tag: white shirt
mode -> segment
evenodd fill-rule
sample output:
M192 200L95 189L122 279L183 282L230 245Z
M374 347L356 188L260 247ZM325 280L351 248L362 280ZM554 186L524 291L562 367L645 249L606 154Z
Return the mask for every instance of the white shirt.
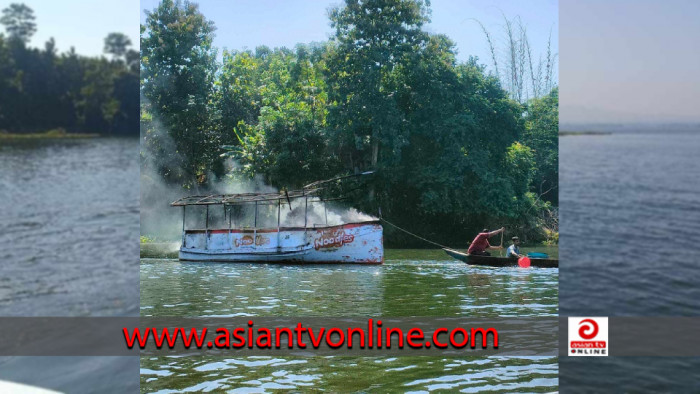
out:
M520 253L519 248L514 244L507 248L506 257L517 257Z

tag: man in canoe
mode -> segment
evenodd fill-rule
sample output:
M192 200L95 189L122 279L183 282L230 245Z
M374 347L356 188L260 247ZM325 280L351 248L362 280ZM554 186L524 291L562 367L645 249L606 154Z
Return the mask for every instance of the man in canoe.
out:
M520 242L519 241L519 237L516 236L512 237L512 245L508 247L506 254L506 257L512 257L517 258L524 257L524 255L520 254L519 248L518 246Z
M486 229L479 233L472 242L467 252L469 255L473 255L490 256L490 253L486 250L495 249L502 249L502 246L491 246L489 242L488 243L488 238L503 232L506 229L502 227L503 228L490 232Z

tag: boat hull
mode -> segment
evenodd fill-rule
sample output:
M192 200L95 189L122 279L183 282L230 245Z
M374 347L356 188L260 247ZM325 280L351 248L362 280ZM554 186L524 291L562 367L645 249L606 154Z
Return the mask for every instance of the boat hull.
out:
M447 254L454 258L464 262L470 265L475 265L495 267L518 267L518 259L512 258L489 256L483 256L469 255L465 253L450 249L443 249ZM546 259L530 258L531 267L548 268L558 268L558 259Z
M285 263L297 264L314 263L383 264L383 229L379 223L373 221L324 227L308 228L253 229L189 230L185 232L179 254L180 260L190 261Z

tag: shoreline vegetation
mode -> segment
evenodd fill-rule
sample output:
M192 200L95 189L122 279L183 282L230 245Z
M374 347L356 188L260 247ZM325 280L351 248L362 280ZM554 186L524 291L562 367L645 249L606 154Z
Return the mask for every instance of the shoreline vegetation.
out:
M559 131L559 136L574 136L589 135L598 136L609 135L613 134L612 132L596 131Z
M102 136L97 133L70 133L63 129L54 129L41 133L12 133L4 131L0 131L0 140L16 140L39 139L77 139L96 138Z
M328 11L328 21L335 33L325 42L301 43L292 48L272 48L262 45L250 50L224 50L221 62L217 59L218 49L212 45L216 27L192 1L164 0L147 13L141 29L141 60L142 206L163 207L163 189L179 196L219 194L225 191L294 190L317 180L372 171L374 175L335 193L344 198L337 209L353 208L368 215L381 215L401 227L444 244L463 244L484 228L508 228L507 237L518 235L526 244L554 240L558 230L558 89L554 73L556 56L550 44L542 55L531 53L525 27L516 18L504 20L503 41L484 31L489 44L504 42L505 48L491 47L493 67L489 67L476 58L457 59L457 46L449 37L424 29L430 18L430 2L423 0L391 0L376 2L346 0ZM162 239L164 212L152 208L153 217L142 216L142 234ZM423 242L392 229L385 229L385 247L420 247ZM498 58L507 51L507 59Z
M73 48L60 54L53 36L40 47L30 47L32 36L38 31L34 12L29 6L19 3L12 3L1 11L0 26L4 27L4 33L0 31L0 116L0 140L91 138L98 135L113 136L136 136L139 129L139 51L131 48L132 44L127 35L117 32L109 33L104 40L103 56L82 56Z

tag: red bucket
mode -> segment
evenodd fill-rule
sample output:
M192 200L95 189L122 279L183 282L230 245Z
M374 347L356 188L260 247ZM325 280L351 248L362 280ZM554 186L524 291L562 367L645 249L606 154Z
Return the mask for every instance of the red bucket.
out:
M518 259L518 263L519 267L524 268L529 268L531 263L530 259L527 257L521 257Z

